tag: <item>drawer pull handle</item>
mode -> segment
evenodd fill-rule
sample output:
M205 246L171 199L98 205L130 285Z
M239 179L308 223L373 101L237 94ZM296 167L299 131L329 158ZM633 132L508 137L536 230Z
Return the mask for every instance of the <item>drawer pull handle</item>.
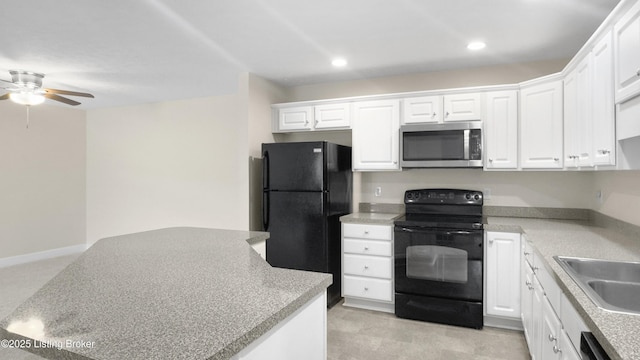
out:
M364 249L366 251L370 250L369 249L369 247L365 246Z
M364 267L365 270L369 269L369 268L366 264Z
M369 233L368 229L367 231L366 229L364 232L365 235L368 235Z
M368 287L364 287L364 291L368 291L370 289Z
M562 352L560 348L556 345L554 345L553 350L553 352L557 354L558 353Z
M548 336L548 340L551 342L553 342L557 340L558 339L554 336L552 335L554 334L549 334Z
M526 256L530 255L530 253L525 251L524 254Z

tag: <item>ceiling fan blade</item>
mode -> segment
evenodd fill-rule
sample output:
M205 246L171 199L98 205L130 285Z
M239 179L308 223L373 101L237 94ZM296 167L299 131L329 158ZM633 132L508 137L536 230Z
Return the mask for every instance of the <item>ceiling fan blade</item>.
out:
M63 90L46 88L44 90L48 93L54 94L58 94L74 96L86 97L90 98L94 98L95 97L91 94L87 93Z
M5 94L1 96L0 95L0 100L5 100L9 99L9 95L11 94L8 93L6 94Z
M44 93L43 96L50 99L57 101L62 102L69 105L74 106L80 105L82 103L63 97L55 94L49 93Z

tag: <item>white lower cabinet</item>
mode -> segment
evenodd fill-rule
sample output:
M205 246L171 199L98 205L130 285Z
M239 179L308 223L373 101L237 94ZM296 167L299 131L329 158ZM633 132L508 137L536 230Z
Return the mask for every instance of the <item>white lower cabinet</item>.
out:
M520 264L520 234L515 233L493 232L487 232L486 235L486 300L485 298L487 315L519 319L521 315L520 282L520 276L519 272L513 270L519 268Z
M534 253L529 243L522 237L522 246L521 278L522 290L521 315L526 339L532 360L568 360L581 359L578 351L580 343L580 335L582 331L588 331L587 327L544 265L544 261Z
M342 223L342 295L345 299L343 305L393 313L395 311L394 304L393 259L393 225L386 225Z

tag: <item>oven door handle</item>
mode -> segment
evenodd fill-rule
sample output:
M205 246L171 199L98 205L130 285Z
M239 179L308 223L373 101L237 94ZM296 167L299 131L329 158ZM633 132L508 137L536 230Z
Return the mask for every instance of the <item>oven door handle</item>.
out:
M447 231L446 234L449 235L468 235L472 234L471 232L467 231Z
M416 230L404 227L402 227L398 230L405 232L416 232Z

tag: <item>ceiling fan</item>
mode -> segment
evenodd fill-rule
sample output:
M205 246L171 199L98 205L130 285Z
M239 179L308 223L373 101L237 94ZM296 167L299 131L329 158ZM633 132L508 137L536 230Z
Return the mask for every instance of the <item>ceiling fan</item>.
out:
M42 103L46 98L64 103L75 107L82 103L62 96L63 95L85 97L90 98L94 98L93 94L71 91L46 88L42 88L42 81L44 74L21 70L8 70L12 77L11 81L4 80L0 79L0 88L9 92L0 96L0 100L5 100L10 99L18 104L27 105L37 105Z

